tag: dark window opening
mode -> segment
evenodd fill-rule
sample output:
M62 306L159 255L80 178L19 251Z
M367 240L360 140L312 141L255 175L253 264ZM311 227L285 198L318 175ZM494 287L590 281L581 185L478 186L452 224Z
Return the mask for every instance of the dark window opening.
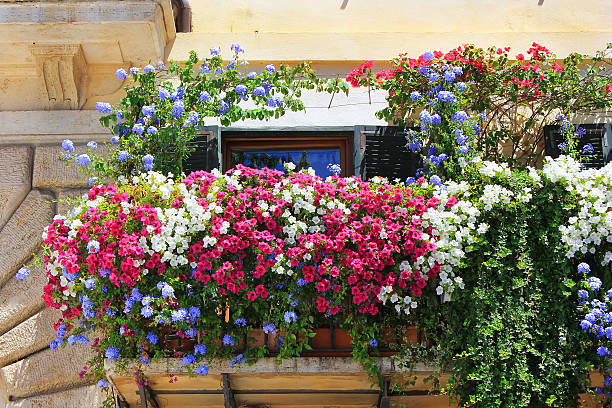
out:
M612 132L610 132L610 125L602 124L582 124L578 126L583 128L585 132L583 136L578 140L578 149L580 153L587 144L591 144L594 151L592 155L587 156L583 162L586 168L600 168L604 166L612 160L612 152L611 148L612 140ZM559 145L565 141L558 125L549 125L544 128L546 147L546 155L555 158L559 157L562 152Z
M191 32L192 18L191 8L187 0L172 0L172 8L174 19L176 32Z

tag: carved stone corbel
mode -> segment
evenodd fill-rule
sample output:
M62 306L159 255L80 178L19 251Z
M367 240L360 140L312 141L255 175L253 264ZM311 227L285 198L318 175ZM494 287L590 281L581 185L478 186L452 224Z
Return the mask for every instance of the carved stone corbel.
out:
M87 78L87 64L80 44L33 44L30 48L39 73L43 80L43 93L48 100L48 108L52 110L73 110L80 109L85 102Z

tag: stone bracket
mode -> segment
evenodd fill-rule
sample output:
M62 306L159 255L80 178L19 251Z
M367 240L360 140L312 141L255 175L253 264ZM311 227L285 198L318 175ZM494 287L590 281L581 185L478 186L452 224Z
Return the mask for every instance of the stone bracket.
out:
M30 51L34 57L38 72L43 80L43 92L48 100L48 109L80 109L85 102L87 78L87 64L80 44L42 44L38 43L30 46Z

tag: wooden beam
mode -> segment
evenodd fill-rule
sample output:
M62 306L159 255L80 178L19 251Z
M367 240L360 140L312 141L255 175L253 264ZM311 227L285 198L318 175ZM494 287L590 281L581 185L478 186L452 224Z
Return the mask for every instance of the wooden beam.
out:
M223 375L222 373L223 390L224 396L224 402L225 408L237 408L236 402L234 398L233 392L232 392L228 374L224 373Z

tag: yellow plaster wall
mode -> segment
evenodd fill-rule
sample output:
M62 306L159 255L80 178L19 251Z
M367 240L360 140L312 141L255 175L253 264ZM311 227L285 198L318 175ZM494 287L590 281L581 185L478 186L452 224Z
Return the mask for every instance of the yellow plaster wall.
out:
M220 1L216 0L190 0L193 16L193 32L178 35L171 54L172 59L184 60L190 48L206 54L212 45L228 49L232 42L240 42L247 50L249 60L288 61L297 60L330 61L387 60L404 51L414 55L429 49L446 50L467 42L486 47L490 45L511 46L522 53L535 41L546 45L561 58L573 51L592 53L612 41L612 0L455 0L311 0L307 1L251 0Z

